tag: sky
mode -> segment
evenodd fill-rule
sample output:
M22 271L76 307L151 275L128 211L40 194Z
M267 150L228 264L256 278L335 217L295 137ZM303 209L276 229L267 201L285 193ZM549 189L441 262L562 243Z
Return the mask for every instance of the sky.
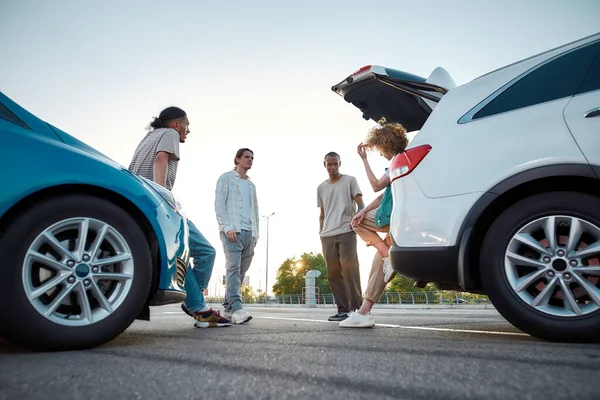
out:
M191 134L181 148L181 159L173 192L181 199L187 214L218 252L208 293L222 295L225 289L214 279L224 274L224 257L214 210L215 186L219 175L233 168L233 158L238 148L247 147L254 151L254 166L248 173L257 188L260 215L275 213L270 219L268 273L269 293L279 265L289 257L298 257L305 252L321 252L316 194L317 186L328 177L322 159L329 150L341 154L341 173L357 177L366 205L375 198L356 149L375 122L362 120L361 112L330 89L363 65L381 65L426 77L438 66L445 68L460 86L494 69L600 31L600 0L507 0L499 1L445 0L338 1L306 0L299 2L267 0L214 2L141 0L89 2L74 0L1 0L0 5L0 50L4 57L0 67L0 90L31 112L92 146L126 167L148 124L162 109L176 104L189 114ZM267 229L266 218L261 218L260 237L248 275L254 290L265 287ZM375 250L366 247L359 237L358 245L363 293ZM378 177L389 164L377 153L369 153L369 162Z

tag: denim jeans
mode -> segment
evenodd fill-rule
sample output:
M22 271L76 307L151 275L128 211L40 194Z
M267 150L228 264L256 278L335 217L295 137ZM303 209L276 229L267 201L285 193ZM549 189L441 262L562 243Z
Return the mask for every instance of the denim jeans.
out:
M249 268L254 254L255 242L251 231L244 230L236 234L237 242L230 242L225 233L221 232L221 239L224 248L226 263L226 271L227 279L225 301L223 305L225 310L229 312L234 312L243 308L242 303L241 286L246 273Z
M187 295L185 302L186 307L192 312L196 312L203 308L206 304L203 291L207 288L212 272L215 260L216 252L214 248L204 237L190 220L188 220L189 234L189 243L190 255L193 259L193 268L187 267L187 271L184 285Z

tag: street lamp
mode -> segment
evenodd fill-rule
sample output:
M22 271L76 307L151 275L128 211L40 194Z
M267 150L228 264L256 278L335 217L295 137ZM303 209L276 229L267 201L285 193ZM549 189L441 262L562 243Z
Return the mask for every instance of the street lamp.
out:
M266 259L265 286L266 284L265 293L265 305L267 305L268 301L268 264L269 260L268 256L269 242L269 221L270 217L274 215L276 213L274 212L267 216L263 215L264 219L265 217L267 221L267 227L266 248Z

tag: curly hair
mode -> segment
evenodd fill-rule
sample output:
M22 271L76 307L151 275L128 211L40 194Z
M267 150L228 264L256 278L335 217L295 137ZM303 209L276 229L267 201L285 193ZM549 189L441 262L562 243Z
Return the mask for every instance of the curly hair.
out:
M385 118L381 118L378 122L378 126L372 128L369 132L367 138L364 143L364 148L367 149L380 151L383 155L391 158L398 154L403 152L408 144L408 138L406 134L406 129L399 123L387 122Z

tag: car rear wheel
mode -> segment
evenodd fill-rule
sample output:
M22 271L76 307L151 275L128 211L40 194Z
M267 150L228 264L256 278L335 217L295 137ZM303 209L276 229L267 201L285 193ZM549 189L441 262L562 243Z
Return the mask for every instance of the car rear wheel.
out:
M144 235L134 218L118 206L104 199L85 195L70 195L52 198L39 203L18 216L2 234L0 241L0 323L2 334L11 342L38 350L67 350L93 347L111 340L121 333L135 320L145 303L152 277L150 250Z
M511 323L525 332L542 339L556 341L598 341L600 337L600 198L576 192L555 192L531 196L511 206L494 221L484 239L480 259L483 286L496 309Z

